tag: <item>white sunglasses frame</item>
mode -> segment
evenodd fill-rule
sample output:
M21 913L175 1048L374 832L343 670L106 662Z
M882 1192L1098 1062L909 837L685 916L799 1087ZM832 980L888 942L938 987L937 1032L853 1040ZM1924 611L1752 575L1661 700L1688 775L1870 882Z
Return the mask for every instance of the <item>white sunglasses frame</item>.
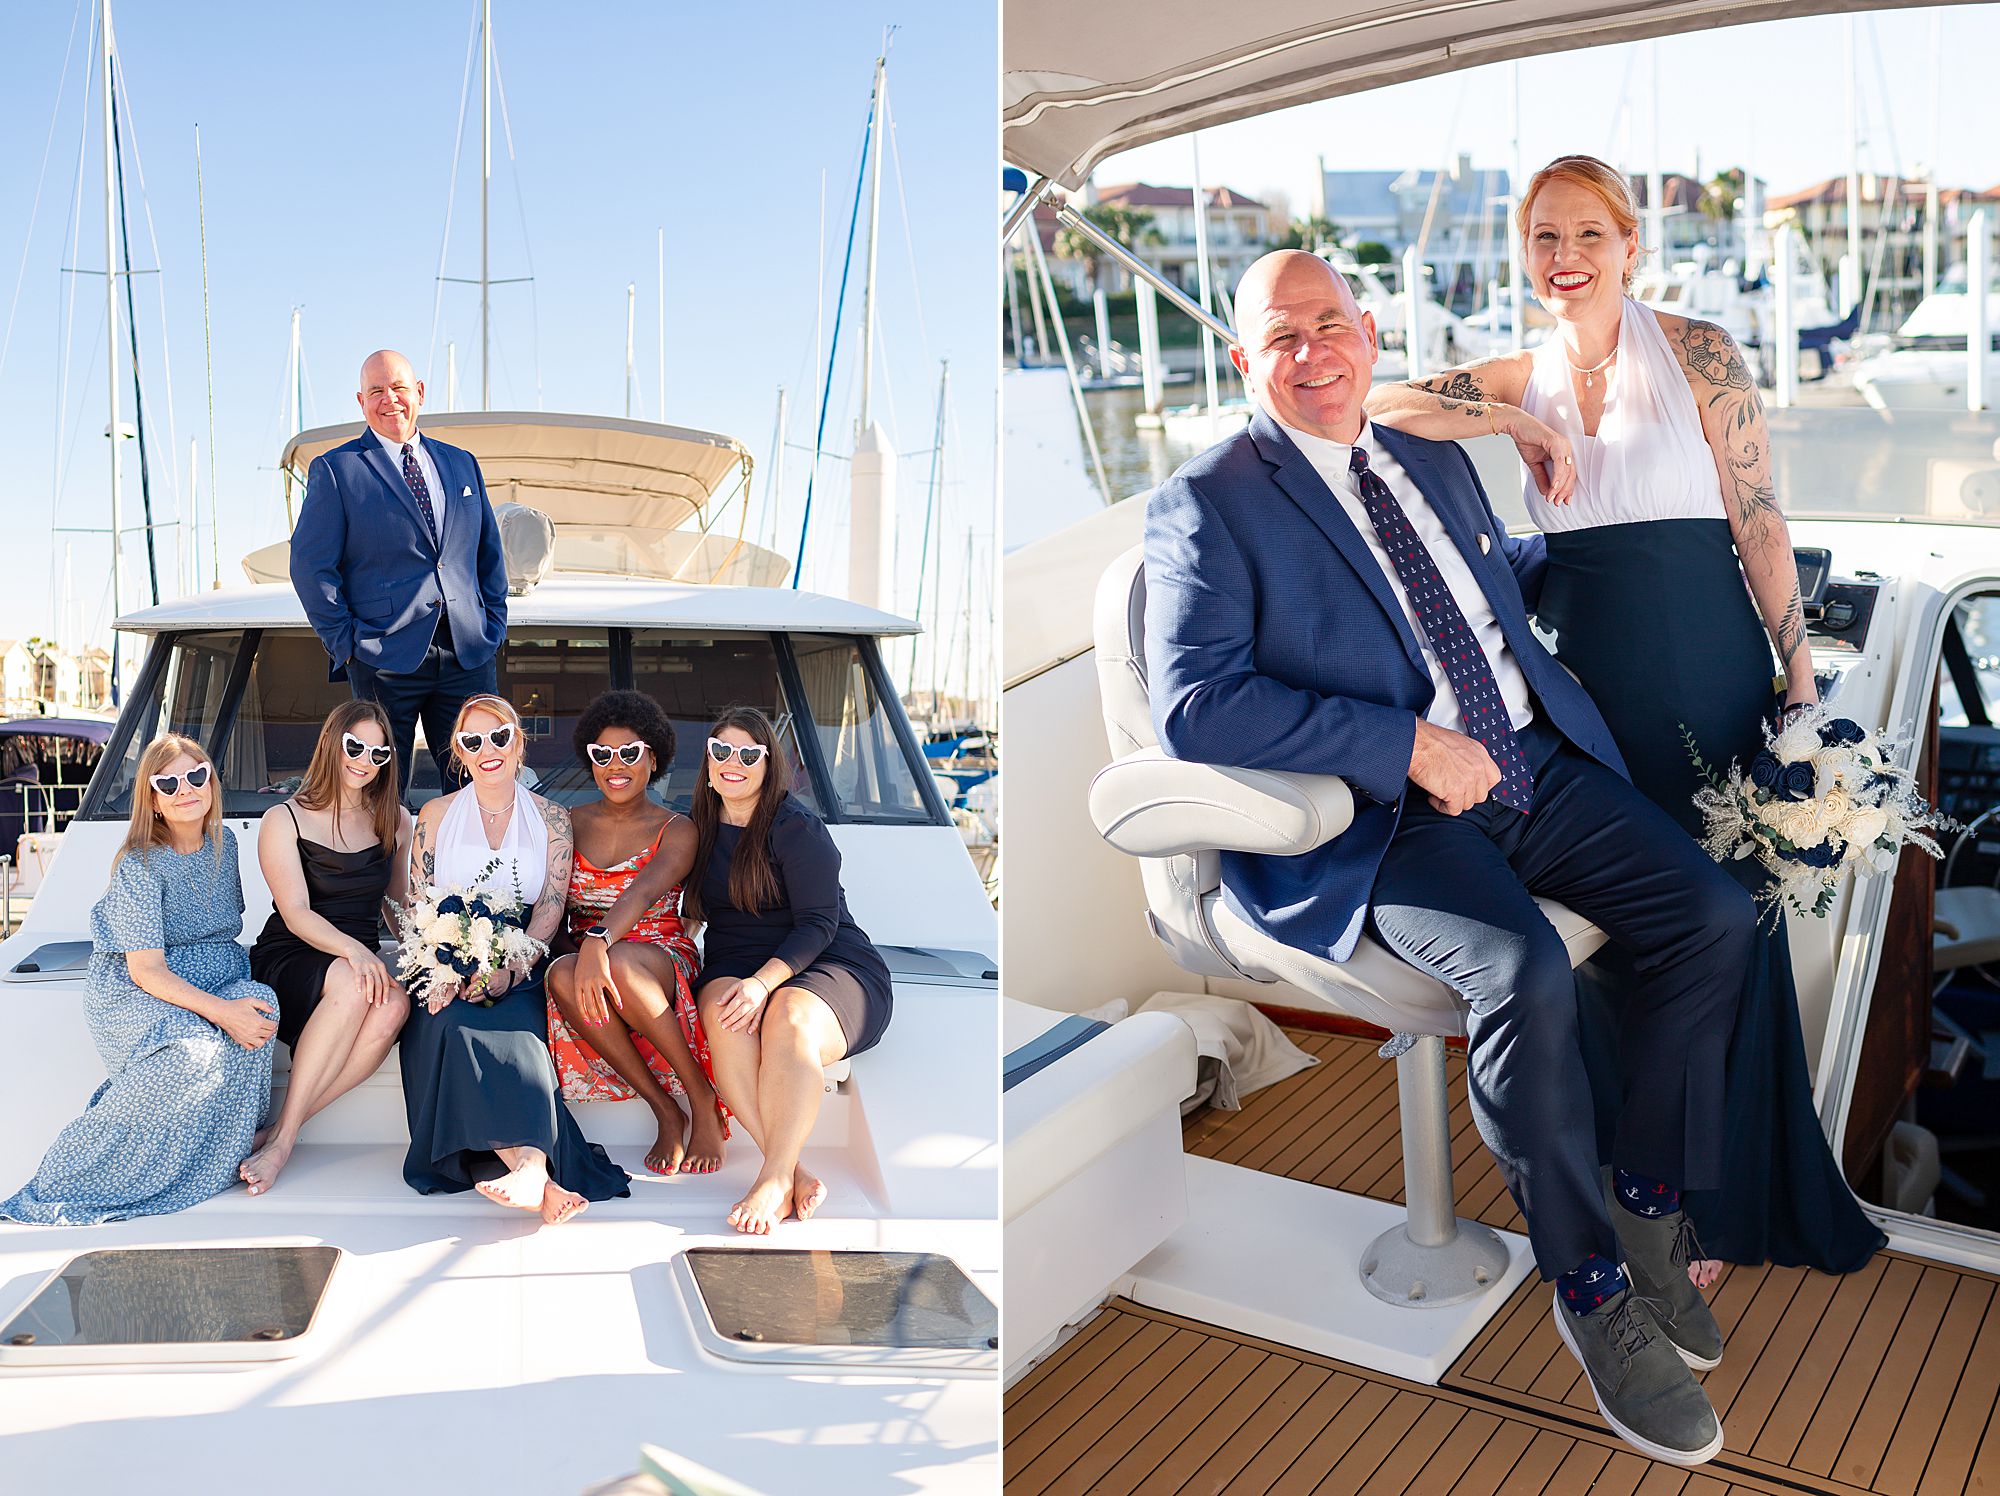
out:
M761 762L769 751L764 744L732 744L711 736L706 739L708 762L718 767L733 761L745 769L755 767L757 762ZM740 756L745 749L758 755L755 760L747 762ZM718 747L726 751L718 758L715 751Z
M505 723L485 733L456 732L453 736L455 744L469 756L478 755L489 741L497 752L505 753L510 750L519 729L513 724ZM499 734L507 734L507 741L503 743L496 740Z
M600 768L609 768L614 761L628 767L636 767L645 756L649 746L642 740L614 747L596 742L586 745L586 755L592 764ZM608 756L600 762L597 757L599 750L604 751ZM630 750L636 750L629 758L625 755Z
M184 779L190 788L199 790L209 783L213 774L213 765L202 763L189 770L177 775L161 774L148 776L148 781L155 793L171 797L178 793ZM198 781L193 778L197 773L203 777ZM171 783L162 784L163 780Z
M344 756L351 761L359 761L366 754L371 764L378 768L387 766L394 754L393 746L368 744L350 732L343 731L341 745Z

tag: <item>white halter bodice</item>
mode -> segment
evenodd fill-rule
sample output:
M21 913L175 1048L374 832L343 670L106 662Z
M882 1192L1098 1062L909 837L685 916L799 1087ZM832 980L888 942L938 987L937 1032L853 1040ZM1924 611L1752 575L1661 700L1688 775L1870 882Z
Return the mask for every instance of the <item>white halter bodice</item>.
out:
M1618 357L1607 371L1606 399L1596 435L1585 435L1570 372L1566 345L1558 333L1534 349L1532 371L1522 404L1528 412L1571 439L1578 470L1575 497L1564 507L1548 504L1524 469L1524 501L1530 517L1545 533L1676 518L1726 518L1718 473L1688 382L1654 312L1628 297L1622 303Z
M439 888L482 886L503 897L518 893L525 906L531 907L542 891L546 875L548 831L528 789L517 781L514 787L515 807L499 848L488 846L476 796L469 786L451 795L439 828L435 859L435 876ZM500 866L481 879L481 871L497 859Z

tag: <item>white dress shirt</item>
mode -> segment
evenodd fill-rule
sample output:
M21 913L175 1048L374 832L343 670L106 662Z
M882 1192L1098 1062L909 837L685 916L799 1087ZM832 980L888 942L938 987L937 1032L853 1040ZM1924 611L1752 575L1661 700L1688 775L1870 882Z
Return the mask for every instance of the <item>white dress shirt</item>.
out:
M447 498L438 469L419 432L413 432L410 443L413 455L426 482L433 512L440 530L443 524L445 503ZM403 474L402 459L402 444L392 441L370 427L371 431L388 455L392 466L400 478Z
M1278 423L1309 461L1367 545L1404 612L1430 671L1436 691L1425 718L1439 728L1463 732L1463 721L1457 696L1365 507L1349 463L1356 447L1365 452L1369 468L1383 480L1433 559L1434 564L1486 656L1514 729L1518 732L1533 720L1534 712L1526 680L1506 641L1485 591L1427 499L1365 423L1354 445L1336 442Z

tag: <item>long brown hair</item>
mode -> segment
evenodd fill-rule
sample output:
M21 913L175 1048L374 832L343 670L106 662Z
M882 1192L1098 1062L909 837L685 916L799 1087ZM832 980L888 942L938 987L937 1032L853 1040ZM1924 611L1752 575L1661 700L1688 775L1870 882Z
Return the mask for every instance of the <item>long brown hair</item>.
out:
M364 721L377 724L392 755L363 793L363 801L370 813L378 843L386 854L393 855L400 831L399 768L393 749L393 733L386 711L374 700L357 699L339 704L326 718L301 785L294 797L298 805L308 809L329 811L334 819L334 839L340 840L339 823L341 775L344 756L342 737Z
M157 793L150 784L151 776L165 772L167 765L184 754L209 767L210 804L202 822L203 839L221 859L222 787L213 762L206 750L194 739L170 732L156 737L143 750L137 764L132 792L132 808L127 835L114 859L113 869L127 853L144 853L170 842L165 823L156 806Z
M746 706L726 708L709 728L707 736L714 737L726 728L738 728L765 748L766 771L756 808L737 842L731 864L728 889L731 902L739 909L753 914L778 904L782 892L770 852L769 830L792 784L790 765L778 745L776 729L761 711ZM695 927L705 919L701 898L702 880L717 841L722 799L710 784L710 762L704 742L702 770L693 792L691 814L698 838L695 858L682 892L683 923Z

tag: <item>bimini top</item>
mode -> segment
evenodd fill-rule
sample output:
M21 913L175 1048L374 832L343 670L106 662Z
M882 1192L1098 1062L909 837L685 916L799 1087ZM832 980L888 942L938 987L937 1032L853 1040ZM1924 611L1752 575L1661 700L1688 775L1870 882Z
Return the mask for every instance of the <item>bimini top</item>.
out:
M554 524L556 569L748 586L780 586L790 572L788 559L739 537L741 515L724 531L711 531L730 499L746 494L754 460L735 439L711 432L605 416L534 412L464 412L424 415L421 430L471 453L479 464L492 504L517 503L541 512ZM367 427L356 422L301 432L286 444L281 459L289 505L315 458L361 435ZM288 575L288 541L246 556L244 567L252 581L277 581Z
M1832 12L1896 8L1916 0L1417 0L1177 0L1009 0L1003 8L1003 154L1006 160L1074 189L1103 158L1147 143L1305 103L1502 60L1715 27Z
M694 585L634 577L579 576L557 573L527 593L507 600L511 628L615 627L693 632L766 632L902 635L918 633L917 623L843 599L782 588ZM199 593L131 613L115 621L119 629L148 634L191 629L306 628L305 610L288 582Z

